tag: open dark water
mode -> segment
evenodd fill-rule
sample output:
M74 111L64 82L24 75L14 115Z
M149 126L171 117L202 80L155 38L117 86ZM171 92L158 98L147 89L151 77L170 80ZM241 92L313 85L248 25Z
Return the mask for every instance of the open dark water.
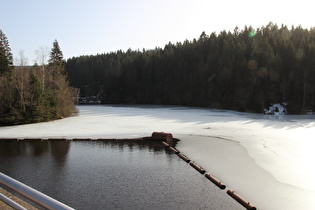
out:
M94 141L0 141L0 171L76 209L186 209L245 209L226 194L226 190L221 190L176 155L164 148L160 142L116 142Z

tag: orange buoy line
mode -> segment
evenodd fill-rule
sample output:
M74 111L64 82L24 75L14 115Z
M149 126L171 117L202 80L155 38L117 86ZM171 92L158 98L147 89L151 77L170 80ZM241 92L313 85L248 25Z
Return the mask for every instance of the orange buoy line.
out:
M24 140L31 141L43 141L43 139L41 138L24 138Z
M99 138L95 139L89 138L0 138L0 142L1 140L8 141L45 141L72 141L70 140L75 141L142 141L145 139L143 138L125 138L121 139L107 138ZM147 138L148 141L151 138Z
M239 203L247 209L250 210L256 210L256 207L247 201L242 197L236 193L236 192L232 190L228 190L227 193L229 195L233 198Z
M66 141L68 139L64 138L48 138L47 140L61 141Z
M91 141L91 138L74 138L71 140L76 141Z
M205 177L211 181L213 183L221 189L225 189L226 187L226 185L225 185L220 181L216 178L210 174L205 174Z
M116 141L116 139L114 138L99 138L96 140L103 141Z
M194 162L190 162L190 165L202 174L204 174L206 172L205 169L204 169L200 166L198 165Z
M185 161L185 162L189 163L190 161L190 159L188 157L181 153L180 153L177 155Z
M170 147L170 145L164 141L162 141L162 144L166 147Z
M118 141L131 141L129 140L136 141L142 141L145 139L141 138L124 138L122 139L115 139Z
M167 147L176 154L179 154L179 151L173 147L169 146L171 147Z

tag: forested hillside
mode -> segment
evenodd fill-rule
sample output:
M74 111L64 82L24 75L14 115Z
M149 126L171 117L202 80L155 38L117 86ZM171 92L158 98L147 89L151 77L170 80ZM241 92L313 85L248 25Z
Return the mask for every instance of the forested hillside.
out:
M214 33L208 35L203 32L197 40L169 43L163 48L158 48L150 50L135 51L129 50L125 52L121 51L95 55L75 57L67 60L66 67L72 85L81 89L81 96L90 96L99 95L104 103L162 104L210 107L229 109L261 113L269 104L287 102L288 113L304 113L315 108L315 28L309 30L297 27L278 26L271 23L258 29L246 27L242 30L236 27L233 32L222 31L218 35Z
M8 42L7 38L4 33L0 29L0 126L7 125L12 125L29 123L42 122L70 116L76 112L76 109L74 105L72 91L67 80L67 75L64 67L65 63L58 42L55 40L49 57L48 64L46 64L46 54L41 54L41 63L35 65L31 67L26 65L26 59L21 52L21 54L17 66L13 66L13 58Z

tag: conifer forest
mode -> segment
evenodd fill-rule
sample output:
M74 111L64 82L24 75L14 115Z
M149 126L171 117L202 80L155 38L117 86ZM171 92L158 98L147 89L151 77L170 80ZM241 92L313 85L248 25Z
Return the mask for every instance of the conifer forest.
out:
M57 40L54 40L47 64L43 53L39 53L40 61L32 66L26 66L22 53L17 64L13 65L13 58L6 35L0 29L0 125L11 125L47 121L70 116L76 113L74 102L75 95L80 89L80 98L82 103L95 102L105 104L142 104L175 105L205 107L260 113L271 104L285 104L288 114L302 114L314 112L315 108L315 28L305 29L300 26L279 26L271 22L267 25L256 29L246 26L242 29L237 27L232 31L222 31L218 34L213 32L209 36L204 32L196 39L173 43L169 42L162 48L136 50L118 51L94 55L83 55L65 60Z
M81 97L97 97L103 104L156 104L194 106L236 110L240 111L262 113L265 108L274 103L285 103L289 114L299 114L308 112L315 109L315 28L304 29L300 26L290 28L284 25L280 27L271 22L267 25L256 29L245 26L243 30L237 27L231 32L223 31L218 34L214 33L208 35L203 31L199 38L194 40L167 44L162 48L121 51L92 55L85 55L68 59L66 65L71 85L81 90Z

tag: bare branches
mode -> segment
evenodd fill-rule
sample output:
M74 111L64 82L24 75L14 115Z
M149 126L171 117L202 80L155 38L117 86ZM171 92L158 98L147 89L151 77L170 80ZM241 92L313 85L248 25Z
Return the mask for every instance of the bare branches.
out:
M37 58L36 59L36 64L38 61L38 65L40 65L42 72L42 76L41 74L42 80L42 87L44 91L45 89L45 67L47 64L48 54L49 56L48 52L49 50L47 46L43 47L41 47L37 50L35 52Z

